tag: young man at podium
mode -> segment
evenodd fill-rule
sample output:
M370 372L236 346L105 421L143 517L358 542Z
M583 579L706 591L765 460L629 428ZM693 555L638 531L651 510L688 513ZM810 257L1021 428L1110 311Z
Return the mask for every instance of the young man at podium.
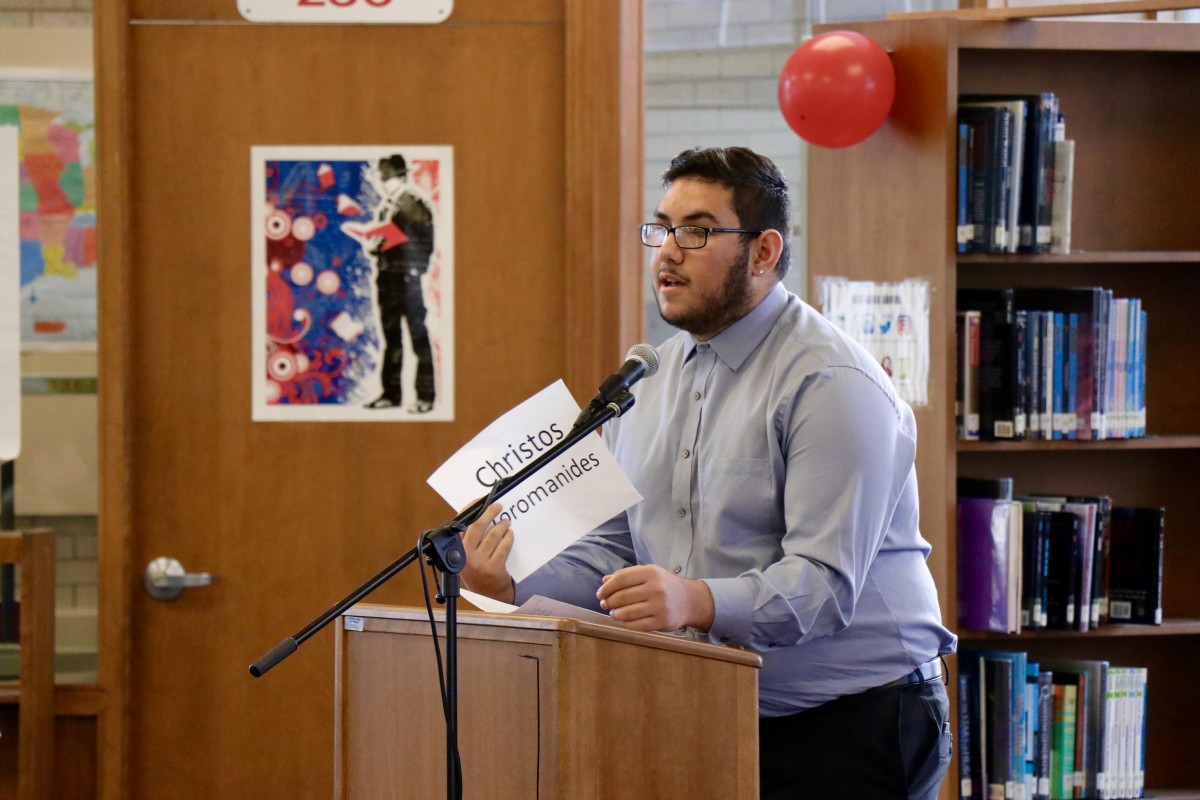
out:
M957 639L942 625L936 591L926 560L931 546L919 535L914 415L871 355L780 283L789 266L789 201L786 182L773 163L745 148L688 150L671 161L654 221L641 226L641 242L654 249L654 284L661 316L680 331L661 347L658 374L634 386L635 408L606 425L604 439L644 500L575 543L515 586L504 566L514 535L496 503L464 535L469 558L463 581L472 590L518 604L536 593L604 611L637 631L687 631L708 641L750 648L760 653L760 781L762 798L935 798L950 757L949 707L939 658L954 651Z

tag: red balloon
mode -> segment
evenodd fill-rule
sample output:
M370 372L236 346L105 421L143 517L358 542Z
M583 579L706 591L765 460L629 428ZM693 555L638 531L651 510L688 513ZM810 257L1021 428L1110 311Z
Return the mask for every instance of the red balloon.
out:
M778 89L778 101L785 120L800 137L815 145L828 148L840 148L858 143L873 133L886 119L894 99L895 73L887 52L870 38L853 31L830 31L816 36L800 45L789 58L782 69Z

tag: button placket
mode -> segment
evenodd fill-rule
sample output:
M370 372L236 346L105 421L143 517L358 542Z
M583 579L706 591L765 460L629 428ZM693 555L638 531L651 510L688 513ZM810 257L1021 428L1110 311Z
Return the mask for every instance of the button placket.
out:
M695 452L703 408L704 389L715 365L715 355L708 344L701 344L685 369L685 379L690 372L692 402L688 404L685 420L680 432L680 458L676 459L673 472L671 498L675 508L672 539L667 563L675 574L684 574L686 566L689 562L696 533L694 516L691 512L694 482L697 478Z

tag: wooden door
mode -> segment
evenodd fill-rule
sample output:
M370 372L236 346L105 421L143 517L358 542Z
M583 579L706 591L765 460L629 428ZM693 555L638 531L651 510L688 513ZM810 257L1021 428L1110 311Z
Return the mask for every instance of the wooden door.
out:
M100 354L102 479L101 538L101 792L106 798L329 797L332 791L333 634L326 628L261 679L251 678L247 666L413 546L419 533L454 514L424 483L431 471L492 418L561 376L580 398L616 366L637 335L640 192L641 14L638 0L457 0L449 21L433 26L262 25L242 22L232 0L116 0L96 6L101 241ZM251 422L250 148L255 145L380 145L452 145L454 150L457 407L453 423ZM159 555L219 579L172 602L155 601L142 589L142 571ZM420 604L420 580L414 567L370 596L372 602ZM440 720L413 720L440 738ZM403 713L399 697L379 698Z

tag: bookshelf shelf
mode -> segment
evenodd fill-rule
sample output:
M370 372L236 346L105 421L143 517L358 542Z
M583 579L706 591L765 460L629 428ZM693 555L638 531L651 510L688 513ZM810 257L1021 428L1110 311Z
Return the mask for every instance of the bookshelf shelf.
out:
M1200 435L1166 435L1127 439L1114 439L1094 441L1047 440L991 441L957 441L956 448L959 453L1020 452L1078 452L1123 450L1129 451L1164 450L1192 450L1200 448Z
M1081 251L1064 254L1023 255L1019 254L962 254L957 257L958 264L967 267L981 265L1080 265L1103 264L1192 264L1200 266L1200 251L1105 251L1087 252Z
M1056 639L1084 639L1093 640L1106 638L1184 636L1200 636L1200 619L1168 619L1160 626L1121 624L1108 624L1086 632L1066 630L1045 629L1023 632L1019 634L999 634L990 632L959 629L958 634L962 642L996 644L1032 640L1042 641Z
M815 298L820 275L890 283L918 277L930 282L928 405L916 408L923 536L933 545L928 562L938 584L944 619L953 627L957 619L956 477L1012 477L1014 492L1112 496L1114 505L1166 507L1162 605L1169 618L1162 626L1107 625L1085 633L1040 630L1015 636L959 631L963 645L1026 651L1033 656L1109 660L1112 665L1145 667L1148 671L1145 777L1150 787L1186 787L1198 784L1194 754L1200 750L1200 683L1192 675L1200 655L1200 540L1190 529L1200 513L1200 338L1195 334L1200 286L1200 209L1200 159L1200 24L1060 20L984 21L902 18L835 26L858 31L887 49L896 71L896 97L889 119L875 134L851 148L809 148L809 233L809 269ZM954 429L956 295L959 289L1033 288L1103 286L1119 297L1139 297L1147 314L1146 425L1156 436L1100 441L958 442ZM957 197L957 103L962 94L1032 94L1054 92L1076 146L1070 255L962 254L955 253ZM1166 800L1200 800L1200 788L1147 791ZM957 798L959 784L957 755L939 800ZM950 680L954 727L958 728L956 680Z

